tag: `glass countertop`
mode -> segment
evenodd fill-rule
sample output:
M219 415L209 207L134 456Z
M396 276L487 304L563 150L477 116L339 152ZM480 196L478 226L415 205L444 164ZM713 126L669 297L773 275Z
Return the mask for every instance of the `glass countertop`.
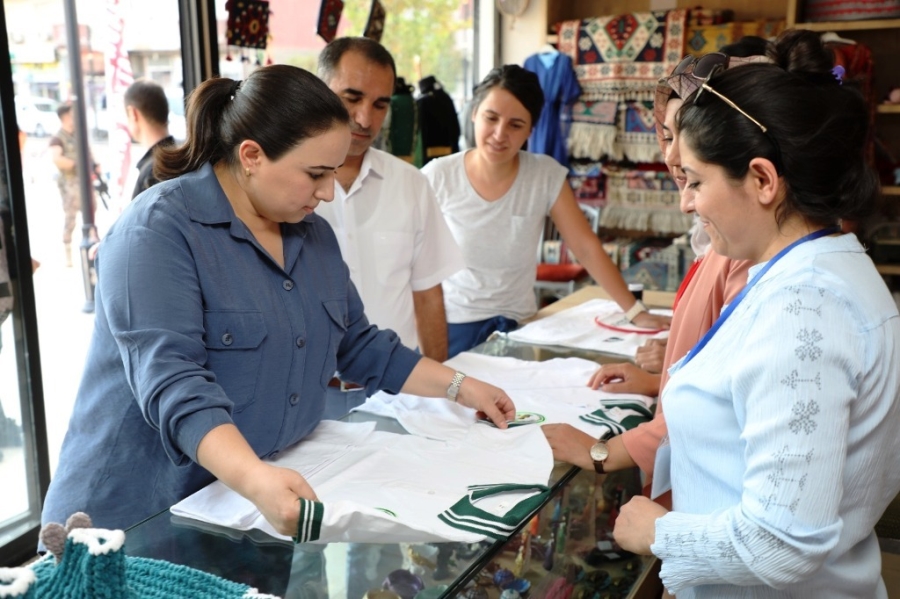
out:
M544 506L522 523L524 528L503 542L486 541L471 545L459 543L391 544L361 544L353 543L297 544L274 538L259 531L239 531L173 516L168 509L126 530L126 554L161 559L203 570L284 598L318 599L327 597L359 599L391 582L397 597L451 597L478 586L467 595L499 598L500 588L495 582L539 587L551 575L557 580L578 571L581 578L590 580L612 596L625 597L653 562L652 558L622 557L610 549L611 531L609 513L616 511L618 499L640 493L640 480L635 471L600 477L559 462L552 471L550 486L555 492ZM471 351L484 354L539 361L560 357L582 357L602 363L622 361L622 357L586 350L525 344L498 334ZM377 430L406 433L396 420L356 411L341 419L348 422L375 422ZM575 479L583 482L572 486L572 492L562 491Z

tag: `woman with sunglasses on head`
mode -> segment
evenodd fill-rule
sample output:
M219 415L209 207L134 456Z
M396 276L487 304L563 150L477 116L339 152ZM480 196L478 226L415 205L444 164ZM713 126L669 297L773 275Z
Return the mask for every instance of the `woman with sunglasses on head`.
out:
M880 549L872 527L900 489L900 469L895 464L900 445L900 371L900 316L887 288L854 234L840 234L841 219L858 220L873 210L878 192L877 180L865 160L867 109L860 94L846 86L832 73L832 57L814 32L787 31L773 47L774 65L749 65L739 69L694 71L701 88L687 99L678 116L679 148L691 201L716 253L753 262L749 282L698 344L673 367L664 394L669 441L657 451L654 491L672 487L673 512L639 496L624 506L616 522L615 538L625 549L662 558L661 580L680 599L692 597L888 597L880 573Z
M677 291L670 334L666 344L657 348L663 351L661 371L657 374L631 363L607 364L600 367L587 383L593 388L613 393L638 393L651 396L661 395L667 381L669 366L686 353L714 323L724 305L732 299L746 283L749 263L721 256L708 249L710 239L696 222L692 230L692 246L698 257ZM600 442L569 424L550 424L543 427L556 459L574 464L586 469L598 468L606 472L637 466L652 480L656 451L667 432L662 403L658 401L654 419L604 442ZM695 91L700 83L692 74L694 68L714 62L732 68L764 61L768 42L761 38L748 36L735 43L724 47L718 53L697 58L688 56L669 76L659 82L654 106L657 122L657 136L667 166L680 191L684 191L685 179L678 150L678 134L675 118L684 98ZM591 448L604 444L607 456L599 464L592 459ZM689 195L682 197L682 210L686 213L695 213ZM656 500L668 507L671 497L668 493Z
M533 315L537 310L533 289L537 272L533 258L548 213L568 247L635 325L651 328L668 328L669 318L650 314L630 293L620 272L608 257L580 209L566 178L568 170L549 156L534 154L522 150L543 107L543 93L536 75L514 64L493 69L475 89L472 103L476 148L430 162L423 168L435 191L446 221L464 254L466 268L443 282L448 328L449 353L451 357L484 341L493 330L510 331L518 322Z

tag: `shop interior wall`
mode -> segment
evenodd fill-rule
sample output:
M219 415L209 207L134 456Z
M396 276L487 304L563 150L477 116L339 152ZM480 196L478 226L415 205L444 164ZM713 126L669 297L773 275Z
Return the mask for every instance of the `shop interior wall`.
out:
M551 27L560 21L649 10L660 10L676 8L691 8L701 4L706 9L733 9L738 20L771 19L784 19L791 15L792 22L796 11L796 0L708 0L701 2L694 0L531 0L526 10L518 17L503 16L501 26L501 56L504 64L515 63L520 64L547 42L547 35Z

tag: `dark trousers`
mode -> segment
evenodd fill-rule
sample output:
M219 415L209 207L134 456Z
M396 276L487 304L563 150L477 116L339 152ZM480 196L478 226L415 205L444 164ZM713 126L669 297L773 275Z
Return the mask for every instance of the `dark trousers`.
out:
M509 332L516 329L518 325L517 321L501 316L497 316L492 318L480 321L465 323L448 323L448 357L451 358L461 352L466 351L482 343L495 331L504 332Z

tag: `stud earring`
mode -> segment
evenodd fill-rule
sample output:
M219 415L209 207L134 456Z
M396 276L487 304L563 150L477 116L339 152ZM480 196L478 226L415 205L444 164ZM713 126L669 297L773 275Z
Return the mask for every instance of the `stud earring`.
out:
M248 178L250 175L250 170L248 166L246 169L245 167L245 173Z

